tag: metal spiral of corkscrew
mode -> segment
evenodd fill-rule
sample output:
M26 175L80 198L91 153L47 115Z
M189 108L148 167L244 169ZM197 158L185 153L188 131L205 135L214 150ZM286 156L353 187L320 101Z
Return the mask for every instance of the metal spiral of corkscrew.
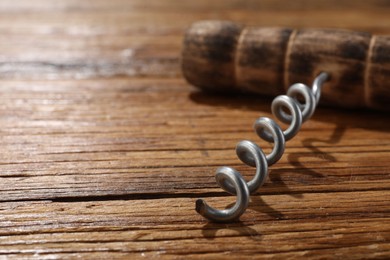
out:
M245 140L239 142L236 147L236 153L240 160L247 165L252 167L256 167L256 172L252 181L246 182L240 173L233 168L224 166L217 169L216 174L216 180L218 185L230 194L237 195L237 199L235 205L227 209L219 210L209 206L204 200L200 199L196 200L196 211L204 217L212 221L221 222L225 222L232 221L240 217L248 207L250 194L256 192L264 183L268 175L268 167L276 163L283 155L285 148L285 142L291 139L297 134L301 127L302 123L309 119L313 114L320 98L321 88L324 82L328 80L329 74L325 72L321 72L315 79L311 90L307 85L300 83L293 84L288 90L286 95L277 96L272 102L271 109L274 116L284 123L291 124L284 132L276 122L267 117L261 117L256 120L254 124L254 129L258 136L263 139L274 144L273 148L270 154L266 155L258 145L251 141ZM304 99L304 104L300 103L297 98L300 94ZM287 108L290 112L290 114L283 112L283 107Z

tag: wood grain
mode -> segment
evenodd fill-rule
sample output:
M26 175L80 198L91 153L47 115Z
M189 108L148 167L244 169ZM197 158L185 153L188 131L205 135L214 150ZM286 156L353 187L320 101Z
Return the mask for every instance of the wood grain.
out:
M187 255L196 258L223 258L227 256L296 257L307 256L333 257L334 251L354 252L356 257L364 257L369 253L373 257L386 256L390 248L386 242L389 238L389 221L383 208L387 204L380 200L378 192L334 193L322 194L304 194L302 198L295 198L288 195L254 196L251 208L243 217L244 223L223 224L206 224L199 215L193 214L193 199L180 198L124 201L107 201L56 203L46 201L32 202L2 203L2 218L7 220L2 226L0 244L0 253L14 255L25 252L36 252L35 259L47 256L60 257L64 254L72 256L93 257L94 252L111 256L162 256L167 257ZM229 202L230 198L219 198L211 200L214 205L222 206ZM358 207L350 202L357 196L362 197ZM385 196L390 195L388 191L381 194ZM364 215L370 210L370 217ZM314 223L306 222L316 218ZM304 204L305 208L297 211Z
M254 171L241 163L235 156L234 147L239 140L248 139L256 141L269 153L271 147L257 138L250 126L258 116L270 116L270 99L248 96L218 96L199 92L187 84L181 75L179 59L184 30L197 19L231 19L241 23L298 27L340 27L390 35L389 5L384 1L318 1L294 1L289 5L282 1L185 1L60 1L38 0L9 1L3 0L0 4L0 218L0 255L10 259L81 258L95 259L132 258L224 259L228 257L255 258L300 259L304 257L316 259L341 258L390 258L390 180L390 123L388 114L354 110L342 110L320 107L295 138L288 142L284 157L270 168L270 175L265 185L253 196L249 208L239 222L228 224L211 224L195 213L194 203L197 198L204 198L214 206L222 209L234 201L234 197L226 194L215 183L214 172L218 166L234 166L249 180Z

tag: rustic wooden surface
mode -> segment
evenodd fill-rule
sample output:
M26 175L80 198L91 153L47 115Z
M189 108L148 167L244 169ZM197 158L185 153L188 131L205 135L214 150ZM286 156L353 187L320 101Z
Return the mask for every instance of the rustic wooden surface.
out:
M381 0L369 1L216 1L104 0L92 1L66 0L0 0L0 7L0 214L0 255L12 258L132 258L153 257L186 259L190 256L194 258L295 258L310 257L314 259L345 258L390 258L390 132L389 114L367 111L349 111L320 107L295 138L288 143L285 155L277 164L271 167L269 180L252 199L250 206L239 222L228 224L211 224L195 213L194 204L197 197L205 198L212 205L223 209L235 199L218 188L214 180L214 172L217 166L227 165L235 167L248 178L254 173L235 157L234 146L241 139L258 140L250 127L257 116L270 116L270 100L259 97L212 96L198 91L183 80L180 70L180 51L183 32L191 22L202 19L226 19L263 26L314 27L340 27L390 35L390 2ZM258 142L269 151L269 144Z

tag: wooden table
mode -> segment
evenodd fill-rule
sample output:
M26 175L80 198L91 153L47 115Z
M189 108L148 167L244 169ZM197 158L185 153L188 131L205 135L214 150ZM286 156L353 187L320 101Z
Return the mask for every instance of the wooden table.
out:
M204 19L228 19L252 25L303 27L340 27L390 35L390 1L275 1L203 0L191 1L97 0L91 1L69 0L0 0L0 7L0 179L0 255L12 258L86 258L97 259L157 257L186 259L191 258L297 258L308 257L316 259L390 258L390 125L389 114L372 111L351 111L319 107L314 116L288 144L283 158L271 168L267 183L253 196L249 208L239 222L228 224L210 224L194 211L195 199L204 198L215 207L224 208L235 200L234 196L227 195L215 184L214 173L218 166L228 165L237 168L248 180L255 172L241 163L235 156L234 146L241 139L256 140L269 153L270 146L257 138L250 126L258 116L270 116L270 98L249 96L213 96L193 88L182 78L180 68L180 51L183 32L194 21Z

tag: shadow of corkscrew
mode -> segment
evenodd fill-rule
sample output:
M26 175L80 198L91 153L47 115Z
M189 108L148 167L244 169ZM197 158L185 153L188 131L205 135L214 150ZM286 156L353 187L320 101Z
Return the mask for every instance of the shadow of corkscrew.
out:
M330 154L321 150L317 144L335 144L339 143L343 136L346 130L346 126L336 126L332 133L330 137L325 139L321 138L307 138L302 141L302 146L305 148L310 150L310 152L290 153L287 155L287 159L290 165L294 166L294 174L308 175L315 178L323 178L325 177L322 173L317 171L312 168L307 167L303 161L306 161L303 159L314 158L320 158L323 164L324 159L327 162L336 162L337 158ZM301 198L303 197L301 193L296 193L290 190L288 186L283 181L282 175L287 173L287 172L291 173L291 169L270 169L269 175L269 179L273 185L277 185L283 193L287 193L292 196L297 198Z
M325 122L331 123L338 127L343 127L347 128L352 127L357 128L368 129L383 132L389 132L390 120L388 120L388 112L383 111L379 111L359 109L354 109L334 108L320 104L320 105L316 110L313 117L309 120ZM223 94L210 93L196 90L196 91L190 93L189 98L196 104L217 107L224 107L246 111L255 111L259 112L259 116L262 113L267 116L271 114L271 103L273 98L256 95L234 94Z
M303 147L310 150L310 152L290 153L286 156L290 165L294 166L294 174L309 175L316 178L324 178L324 175L312 168L308 168L304 162L305 158L315 157L328 162L336 162L337 158L330 154L321 150L319 144L336 144L341 141L346 131L350 127L369 129L379 131L388 131L389 127L389 122L385 120L387 117L386 113L374 111L356 110L345 110L326 107L322 107L316 111L314 116L311 120L323 122L327 122L336 126L328 138L309 137L305 139L301 142ZM199 104L206 105L224 107L246 111L257 111L260 113L264 112L267 117L270 113L270 106L272 99L264 97L239 95L217 95L198 91L190 94L190 99ZM242 222L238 221L228 225L216 223L209 223L204 226L203 234L206 238L211 239L215 237L219 229L232 229L241 235L254 234L258 232ZM272 169L272 166L269 170L269 179L272 184L266 184L266 186L276 185L279 194L284 194L299 198L304 197L301 193L292 191L283 180L282 176L287 173L291 174L292 169ZM252 194L249 209L265 214L274 219L285 219L284 214L266 203L261 197L265 192ZM363 116L367 120L360 120ZM231 204L226 207L231 207Z
M333 131L330 137L326 139L316 138L307 138L302 141L303 147L310 149L312 153L292 153L288 155L288 162L296 168L302 169L300 172L317 178L323 178L324 176L320 173L310 168L306 167L304 163L301 162L301 159L309 157L320 157L330 162L337 162L336 158L328 153L321 151L318 147L313 144L318 143L337 144L345 133L346 127L341 126L337 126ZM238 220L230 224L214 223L210 222L203 226L202 231L203 236L207 239L214 239L219 231L220 230L233 230L239 235L245 236L256 241L261 241L261 234L249 225ZM249 208L255 211L263 214L267 214L270 218L279 220L285 218L284 214L266 203L261 196L264 195L257 192L251 196L251 200L249 204ZM280 190L280 194L287 194L294 197L299 198L303 197L301 193L297 193L291 192L288 186L282 179L282 174L286 173L287 170L283 169L270 169L269 178L272 183L277 185ZM233 203L226 206L227 209L231 207L235 204Z
M288 155L288 159L289 163L297 168L304 169L306 174L311 175L315 177L324 177L316 171L306 167L301 161L300 158L315 157L320 157L320 158L330 162L335 162L338 160L334 156L326 152L322 151L319 147L313 144L319 143L334 144L339 143L347 128L343 126L337 126L333 131L331 136L327 139L315 138L307 138L302 141L303 147L307 148L312 151L310 154L306 153L292 153Z
M260 241L262 239L262 235L256 230L248 225L240 221L237 221L229 224L215 223L209 222L202 227L202 233L203 237L207 239L212 240L217 237L217 233L223 230L224 231L228 230L233 231L238 235L244 236L256 241Z

